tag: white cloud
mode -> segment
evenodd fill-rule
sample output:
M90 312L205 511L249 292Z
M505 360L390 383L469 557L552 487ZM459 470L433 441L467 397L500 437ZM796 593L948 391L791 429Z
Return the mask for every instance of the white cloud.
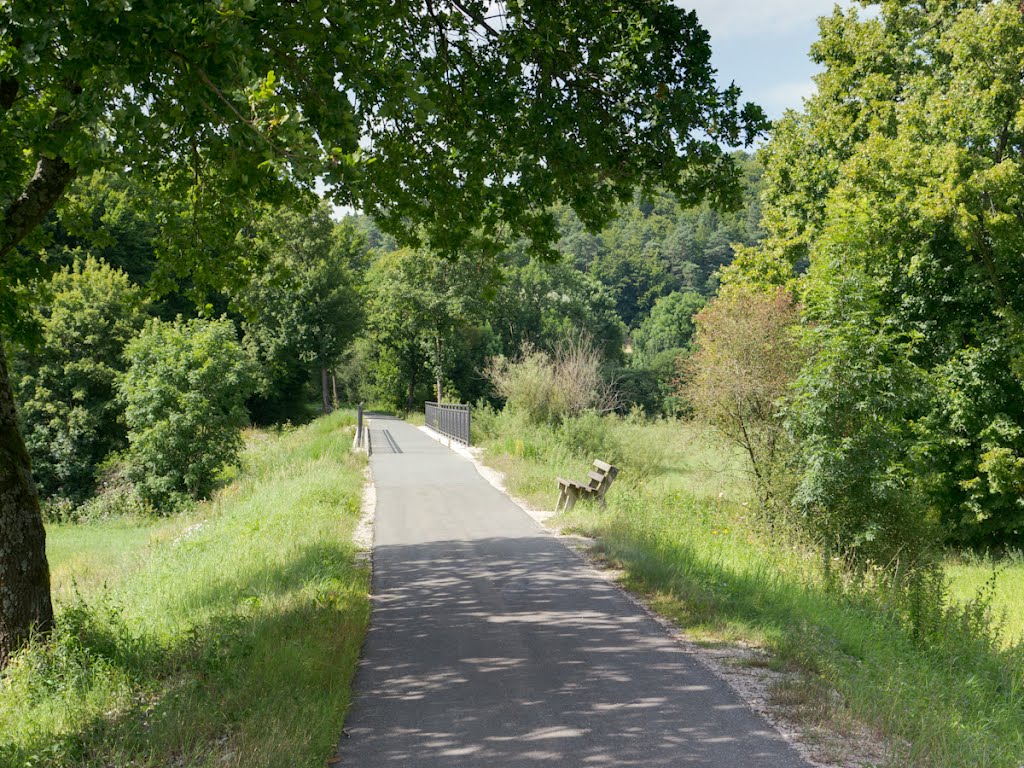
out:
M812 27L818 17L831 14L835 4L834 0L677 0L677 5L696 11L702 24L712 34L712 43L718 40L771 36L784 36ZM840 5L850 5L847 0Z

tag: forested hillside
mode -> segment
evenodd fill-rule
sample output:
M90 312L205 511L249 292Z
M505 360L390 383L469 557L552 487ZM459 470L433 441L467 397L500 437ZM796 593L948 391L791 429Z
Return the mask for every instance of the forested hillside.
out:
M639 197L620 207L614 220L598 232L589 232L568 207L554 208L559 233L555 253L545 259L528 254L525 242L484 262L469 255L453 259L424 250L403 250L367 217L354 217L353 226L365 236L373 265L366 276L367 328L350 353L341 375L347 401L377 401L409 410L425 399L443 398L472 402L483 398L495 402L493 387L482 373L493 356L517 357L527 347L551 352L572 337L583 333L598 346L609 375L621 382L620 410L639 403L651 415L679 408L670 393L679 358L688 351L692 329L690 318L717 289L719 270L732 262L735 246L752 246L761 240L760 218L761 166L751 155L735 155L743 183L742 203L737 210L721 211L708 204L684 206L670 193Z

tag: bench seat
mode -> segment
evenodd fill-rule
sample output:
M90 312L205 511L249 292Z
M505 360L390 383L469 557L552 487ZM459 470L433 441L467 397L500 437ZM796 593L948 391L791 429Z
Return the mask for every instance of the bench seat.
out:
M612 465L596 459L593 463L595 469L588 473L589 480L585 482L558 477L559 497L554 511L567 511L572 508L578 498L591 498L600 501L601 505L605 507L605 495L618 473L618 469Z

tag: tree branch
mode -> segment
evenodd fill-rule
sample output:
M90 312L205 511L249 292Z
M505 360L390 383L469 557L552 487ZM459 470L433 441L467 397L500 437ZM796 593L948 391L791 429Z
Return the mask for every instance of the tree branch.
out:
M0 261L41 223L57 203L69 183L75 178L77 171L60 156L48 157L44 156L39 159L33 176L20 196L12 202L5 212L0 233Z
M237 120L248 127L279 155L292 159L296 158L295 154L286 151L279 147L257 127L254 121L244 116L234 104L212 80L202 67L191 61L178 51L170 48L171 55L184 65L193 70L202 82L228 109Z
M450 0L452 6L462 13L465 17L485 30L491 37L495 38L499 37L499 33L489 24L485 18L477 14L473 14L465 5L457 0Z

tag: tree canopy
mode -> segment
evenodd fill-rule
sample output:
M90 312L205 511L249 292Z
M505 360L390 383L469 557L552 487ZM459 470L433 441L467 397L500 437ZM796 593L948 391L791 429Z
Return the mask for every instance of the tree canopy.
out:
M789 113L778 125L765 155L764 246L740 252L726 279L758 285L791 285L803 302L813 360L800 379L792 425L801 438L806 469L799 496L808 514L830 514L838 507L878 511L919 509L922 516L942 522L947 539L974 544L1019 541L1024 534L1024 324L1024 209L1020 193L1024 186L1024 15L1017 2L935 2L917 3L883 2L876 17L839 9L821 21L821 35L811 54L824 69L804 113ZM887 521L860 519L852 539L885 535Z
M436 252L490 250L511 236L524 236L541 252L556 235L552 204L567 203L589 227L597 226L637 188L665 187L685 200L735 201L740 187L737 167L722 145L750 142L766 123L759 108L739 103L739 89L715 84L708 36L693 13L664 0L640 3L605 0L571 3L468 0L366 2L356 11L332 0L293 3L246 0L189 0L173 3L10 0L0 19L0 328L18 329L25 311L20 286L48 268L39 250L46 231L39 226L55 208L71 231L77 223L74 181L106 169L129 175L136 189L151 189L132 202L148 209L160 235L156 251L158 272L223 288L238 284L248 254L234 248L235 236L258 202L306 199L320 179L336 202L357 204L408 240L423 240ZM0 361L0 431L9 445L0 468L0 570L0 664L35 626L45 631L51 619L42 528L4 361Z

